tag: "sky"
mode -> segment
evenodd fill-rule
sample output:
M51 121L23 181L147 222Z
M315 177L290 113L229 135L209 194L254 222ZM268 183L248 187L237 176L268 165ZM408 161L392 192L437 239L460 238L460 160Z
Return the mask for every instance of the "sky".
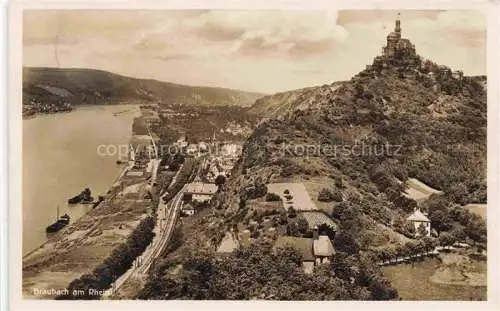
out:
M23 17L23 65L29 67L91 68L105 70L132 77L154 79L182 84L223 87L266 93L273 93L349 79L370 64L375 56L380 54L388 33L393 30L397 11L292 11L162 10L137 11L133 10L25 10ZM463 70L466 75L486 74L486 16L476 11L400 11L403 38L409 38L415 45L419 55L455 69Z

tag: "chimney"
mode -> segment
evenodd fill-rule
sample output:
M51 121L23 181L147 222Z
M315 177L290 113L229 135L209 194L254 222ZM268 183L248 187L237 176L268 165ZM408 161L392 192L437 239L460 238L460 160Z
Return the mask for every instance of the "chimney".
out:
M313 229L313 238L314 240L318 240L319 235L319 231L318 226L315 226Z

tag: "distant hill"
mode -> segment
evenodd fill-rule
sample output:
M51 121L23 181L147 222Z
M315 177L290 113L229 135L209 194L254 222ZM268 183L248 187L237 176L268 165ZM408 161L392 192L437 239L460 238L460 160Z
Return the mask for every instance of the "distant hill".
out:
M187 105L218 106L238 106L243 107L252 105L256 99L261 98L263 94L221 88L190 86L171 83L148 79L138 79L124 76L100 70L88 69L33 68L23 68L23 105L30 105L33 101L56 105L66 103L73 105L106 104L112 104L127 101L131 102L141 100L168 103L181 103Z

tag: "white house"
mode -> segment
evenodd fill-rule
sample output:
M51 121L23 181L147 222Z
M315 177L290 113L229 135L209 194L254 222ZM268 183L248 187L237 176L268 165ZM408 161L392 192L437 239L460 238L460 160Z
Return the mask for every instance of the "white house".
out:
M313 253L315 257L315 260L316 264L328 263L332 257L335 253L333 246L328 236L324 235L320 235L322 236L315 237L313 240Z
M410 222L414 224L415 230L417 236L421 234L419 232L419 228L421 225L425 227L426 232L425 236L430 236L431 230L431 223L428 217L421 212L420 209L416 209L413 214L412 214L406 219Z
M242 145L238 144L226 144L221 147L221 155L223 155L225 157L238 157L242 152Z

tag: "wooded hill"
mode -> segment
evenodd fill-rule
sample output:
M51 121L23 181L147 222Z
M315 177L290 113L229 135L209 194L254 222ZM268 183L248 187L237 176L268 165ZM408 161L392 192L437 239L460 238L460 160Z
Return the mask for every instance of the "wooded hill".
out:
M40 102L66 101L73 105L96 104L109 104L138 101L164 102L169 104L176 103L181 103L185 105L224 106L251 106L256 99L260 98L263 94L221 88L205 87L183 85L148 79L140 79L128 77L101 70L70 68L23 68L23 104L29 104L33 98Z
M398 296L376 264L385 249L404 250L406 246L439 244L450 245L457 241L465 241L486 247L486 226L481 218L468 212L461 204L486 201L486 77L466 77L452 73L450 69L418 57L377 57L374 63L347 82L307 89L271 97L276 101L269 105L261 101L251 108L265 118L245 143L242 157L232 172L232 176L212 201L213 207L209 217L221 217L210 221L213 238L195 245L218 245L225 229L238 227L251 206L261 204L267 190L265 184L276 182L302 182L308 189L325 189L308 191L320 208L334 219L339 229L333 240L336 253L331 264L315 270L313 276L320 288L310 285L310 276L301 273L296 251L288 249L277 257L257 240L251 248L239 250L221 259L213 258L213 252L204 253L197 248L192 255L174 263L167 260L154 274L140 294L140 298L191 299L362 299L393 299ZM416 178L441 191L444 195L432 195L426 202L420 202L420 208L428 213L435 231L430 239L416 240L413 225L405 220L417 206L417 202L405 196L405 182L410 178ZM173 275L170 269L181 265L182 269Z

